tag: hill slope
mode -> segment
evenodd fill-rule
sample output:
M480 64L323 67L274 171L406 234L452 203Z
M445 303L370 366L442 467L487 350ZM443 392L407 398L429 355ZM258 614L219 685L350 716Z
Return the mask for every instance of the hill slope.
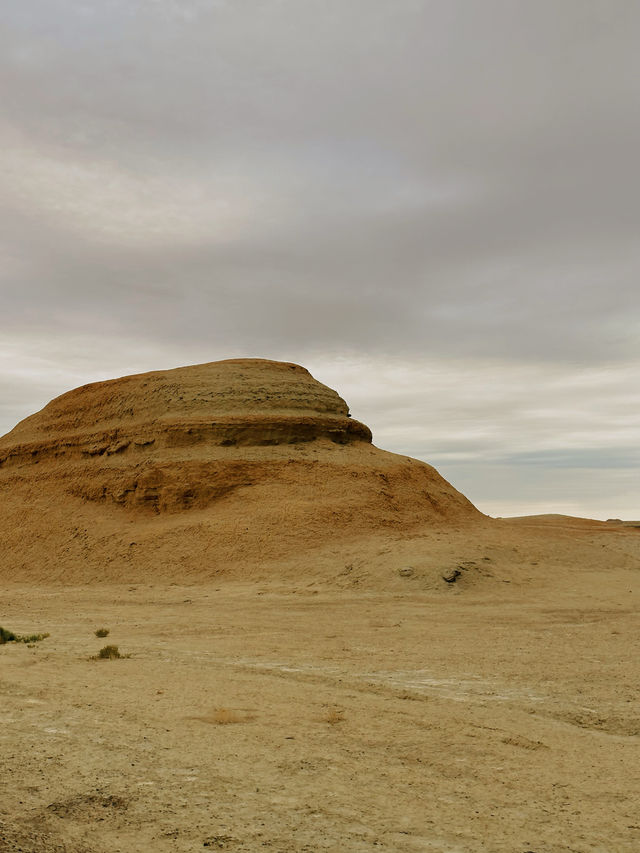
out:
M331 542L337 545L380 533L402 534L427 525L438 527L480 521L485 517L429 465L375 448L368 427L350 418L346 402L298 365L255 359L239 359L136 375L84 386L59 397L0 439L0 562L5 580L57 580L81 584L98 580L205 579L222 572L240 573L298 556Z

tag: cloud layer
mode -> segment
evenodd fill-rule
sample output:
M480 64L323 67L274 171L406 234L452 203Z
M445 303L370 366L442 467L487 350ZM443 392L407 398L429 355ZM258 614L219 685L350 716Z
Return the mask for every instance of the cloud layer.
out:
M490 463L517 472L488 500L523 506L528 482L536 493L531 502L569 505L586 491L577 470L596 470L602 496L615 493L623 466L636 471L640 427L633 379L640 365L638 292L640 198L636 152L640 149L640 8L624 0L609 4L571 0L525 4L452 0L237 0L233 2L150 0L35 0L3 6L0 45L1 145L0 277L5 428L75 380L242 354L287 358L328 370L345 365L333 384L362 407L387 446L450 467L461 489L467 472ZM536 492L545 471L551 478L548 495ZM639 493L630 486L625 505L632 507Z

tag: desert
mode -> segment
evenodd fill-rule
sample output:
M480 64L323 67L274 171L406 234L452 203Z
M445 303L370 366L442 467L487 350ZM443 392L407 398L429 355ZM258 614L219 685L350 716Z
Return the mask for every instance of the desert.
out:
M0 13L0 853L640 853L640 249L640 2L419 0L4 0Z
M91 384L64 394L0 439L0 625L20 635L49 634L46 639L0 645L2 714L0 852L137 853L214 849L233 851L430 851L448 853L630 853L639 849L640 727L637 648L640 524L623 520L603 522L557 515L497 519L485 516L428 464L377 449L366 426L351 417L345 400L298 365L257 359L234 359ZM104 647L115 646L119 657L99 657Z

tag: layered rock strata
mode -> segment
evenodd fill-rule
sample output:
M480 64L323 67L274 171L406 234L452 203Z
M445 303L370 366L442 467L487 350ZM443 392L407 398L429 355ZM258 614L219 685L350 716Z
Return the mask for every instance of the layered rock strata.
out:
M481 517L473 505L425 463L381 451L372 445L369 427L351 418L345 400L298 365L255 359L237 359L138 375L87 385L60 396L0 439L0 557L11 572L33 571L35 562L51 566L54 559L61 578L85 577L99 561L125 570L135 565L159 572L148 560L161 561L163 574L185 570L191 575L210 575L241 559L260 561L278 558L340 537L358 536L385 529L400 531L426 523L444 524Z

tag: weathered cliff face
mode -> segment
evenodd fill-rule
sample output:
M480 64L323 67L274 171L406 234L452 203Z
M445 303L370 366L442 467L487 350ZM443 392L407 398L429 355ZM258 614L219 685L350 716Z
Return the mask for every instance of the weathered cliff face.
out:
M0 440L0 448L36 441L51 446L71 438L88 444L108 438L115 433L133 435L152 429L157 435L160 429L176 437L199 427L218 426L220 438L228 437L227 444L235 444L235 430L247 421L262 425L266 435L261 436L259 426L249 444L272 443L268 434L271 424L285 424L291 432L287 440L296 441L295 423L313 418L317 425L317 438L332 427L349 430L348 406L336 392L316 381L305 368L295 364L257 359L233 359L218 362L135 375L82 386L55 399L40 412L24 420ZM362 437L371 436L367 429L359 425Z
M238 359L144 374L84 386L59 397L0 439L0 557L5 573L90 580L99 565L107 577L131 578L156 574L209 576L243 560L269 562L344 536L360 536L386 529L400 531L427 523L444 524L482 517L472 505L426 464L376 449L368 427L349 417L346 401L298 365L254 359Z
M349 418L347 404L334 391L313 379L307 370L295 364L238 359L127 377L80 387L52 401L43 410L21 422L0 441L0 469L33 477L56 476L69 495L137 509L159 512L201 508L238 487L261 478L258 465L237 449L296 445L321 440L343 445L355 442L372 442L369 428Z

